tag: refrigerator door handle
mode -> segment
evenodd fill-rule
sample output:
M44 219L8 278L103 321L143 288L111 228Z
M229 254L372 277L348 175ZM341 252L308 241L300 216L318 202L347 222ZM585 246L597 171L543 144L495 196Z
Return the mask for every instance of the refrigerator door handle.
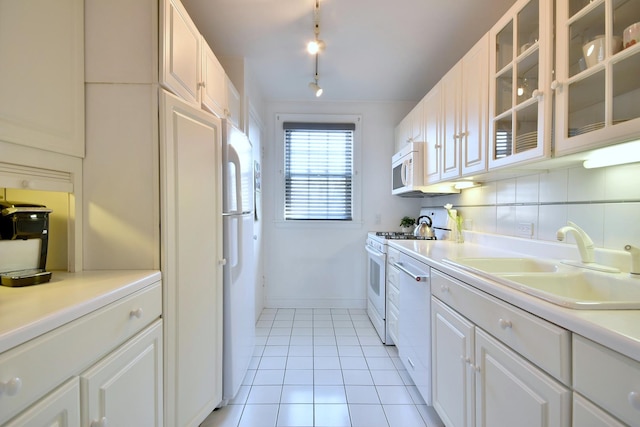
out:
M231 172L236 176L229 176L230 183L233 182L233 185L228 189L230 194L231 190L235 190L235 203L230 203L229 208L230 213L240 213L243 211L242 202L242 185L241 176L242 172L239 154L232 145L229 145L228 150L228 162L234 165Z

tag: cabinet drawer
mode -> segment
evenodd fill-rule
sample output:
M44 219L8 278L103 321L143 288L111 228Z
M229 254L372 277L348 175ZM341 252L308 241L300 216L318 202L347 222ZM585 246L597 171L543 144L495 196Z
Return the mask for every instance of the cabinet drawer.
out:
M610 413L633 426L640 426L640 363L580 336L573 335L573 371L574 389L585 396Z
M397 288L399 283L399 273L400 273L398 269L389 265L387 269L387 283L391 284Z
M432 294L480 327L547 372L564 383L569 385L571 380L570 357L570 332L542 319L528 313L437 271L432 270Z
M133 294L17 347L0 354L0 382L6 382L19 377L21 386L14 395L10 396L6 393L0 394L0 424L12 417L71 376L76 375L141 330L161 315L162 299L160 281Z
M396 346L398 342L399 332L399 322L398 324L399 316L399 312L396 306L389 304L387 307L387 320L386 318L387 326L387 331L391 338L393 342Z
M387 256L387 261L388 265L392 265L398 261L399 260L400 252L396 249L388 247Z
M573 393L573 427L623 427L625 425L615 419L598 407L577 393Z
M397 309L399 306L399 292L398 288L391 283L387 283L387 301L392 304L394 304Z

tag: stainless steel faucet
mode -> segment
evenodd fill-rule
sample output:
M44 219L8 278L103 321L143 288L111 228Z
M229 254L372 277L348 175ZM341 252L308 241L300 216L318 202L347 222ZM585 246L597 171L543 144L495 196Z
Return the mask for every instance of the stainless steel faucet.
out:
M581 257L581 262L585 264L594 263L594 244L590 237L586 233L586 232L574 223L568 220L568 225L560 228L557 232L557 239L560 241L564 241L567 233L573 234Z
M634 246L627 243L623 249L631 254L631 265L630 276L640 278L640 248Z

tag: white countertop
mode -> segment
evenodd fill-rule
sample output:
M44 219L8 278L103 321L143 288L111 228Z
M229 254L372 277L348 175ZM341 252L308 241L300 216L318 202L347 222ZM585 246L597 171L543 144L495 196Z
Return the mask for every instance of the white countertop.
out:
M59 272L54 271L50 282L44 284L22 287L10 287L0 286L0 353L14 347L98 309L160 280L161 272L152 270L106 271L86 271L77 273Z
M640 362L640 310L594 310L570 309L548 302L515 289L456 268L441 261L445 258L480 257L497 257L524 256L522 252L515 252L484 245L466 242L461 244L449 241L406 241L396 240L388 242L390 246L409 254L433 267L485 292L566 329L590 339Z

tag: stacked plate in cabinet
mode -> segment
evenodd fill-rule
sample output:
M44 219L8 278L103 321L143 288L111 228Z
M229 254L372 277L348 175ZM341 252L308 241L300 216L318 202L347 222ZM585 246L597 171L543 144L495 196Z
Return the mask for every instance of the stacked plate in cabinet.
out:
M525 151L536 148L538 141L538 135L536 130L532 132L524 133L516 137L516 153L524 152Z
M598 122L590 124L577 128L570 128L569 131L568 136L571 137L601 129L605 126L605 122ZM613 125L621 123L628 120L614 120Z

